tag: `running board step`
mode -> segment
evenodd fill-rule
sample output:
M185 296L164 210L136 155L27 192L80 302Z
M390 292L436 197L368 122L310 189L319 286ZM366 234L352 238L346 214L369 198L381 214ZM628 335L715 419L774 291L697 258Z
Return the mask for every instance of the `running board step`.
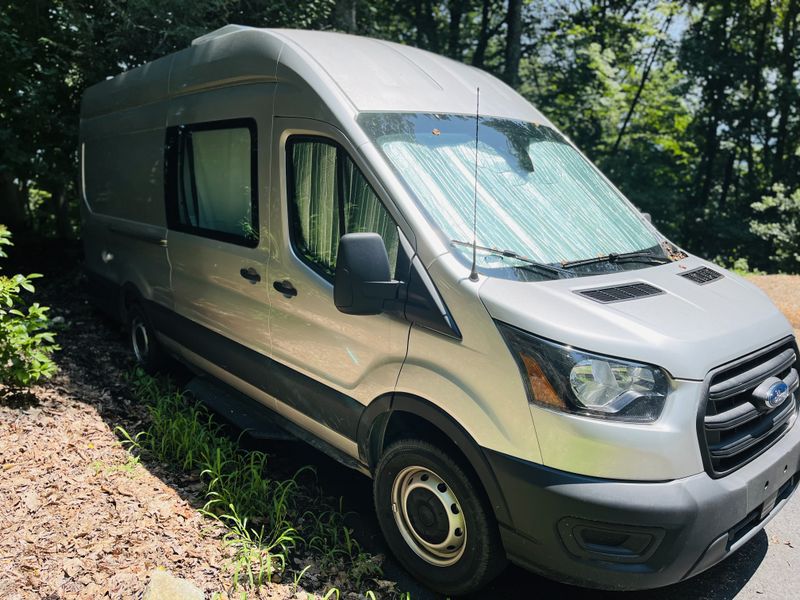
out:
M227 422L241 430L246 430L250 436L256 439L283 440L298 440L295 436L279 425L272 416L274 412L254 400L227 386L220 385L201 377L194 377L185 388L185 392L191 395Z

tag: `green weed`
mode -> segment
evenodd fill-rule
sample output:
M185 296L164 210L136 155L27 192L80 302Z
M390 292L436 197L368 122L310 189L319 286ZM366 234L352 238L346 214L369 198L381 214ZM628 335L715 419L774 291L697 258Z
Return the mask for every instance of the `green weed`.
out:
M137 471L140 464L140 457L129 453L125 463L116 465L109 465L103 461L95 461L90 463L95 475L102 473L106 474L117 473L124 473L130 477L134 477L138 475Z
M206 516L223 524L227 528L222 541L234 553L230 567L234 589L253 589L276 580L291 580L296 592L310 565L298 571L289 567L291 554L308 555L316 561L320 572L346 576L345 585L358 589L381 575L380 559L365 552L354 538L352 529L346 526L342 507L332 507L315 486L299 479L305 473L315 475L313 468L305 467L288 479L271 479L268 474L269 456L262 451L242 449L238 441L225 435L205 406L186 397L169 380L158 380L138 370L129 379L135 398L146 405L150 419L147 429L133 435L120 426L114 429L138 465L140 455L147 455L160 462L188 471L197 473L204 486L206 503L200 511ZM340 598L340 590L332 586L323 598ZM299 511L302 506L318 506L318 511ZM376 599L375 592L369 591L366 597Z

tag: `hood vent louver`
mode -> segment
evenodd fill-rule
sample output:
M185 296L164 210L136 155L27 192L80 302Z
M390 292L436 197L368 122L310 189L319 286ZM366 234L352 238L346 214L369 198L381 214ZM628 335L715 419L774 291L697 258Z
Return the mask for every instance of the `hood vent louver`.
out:
M652 296L664 294L664 291L652 285L645 283L635 283L601 288L582 290L576 290L576 293L583 296L600 303L610 303L637 299Z
M715 281L723 277L723 274L707 267L701 267L683 273L679 273L680 276L693 282L702 285Z

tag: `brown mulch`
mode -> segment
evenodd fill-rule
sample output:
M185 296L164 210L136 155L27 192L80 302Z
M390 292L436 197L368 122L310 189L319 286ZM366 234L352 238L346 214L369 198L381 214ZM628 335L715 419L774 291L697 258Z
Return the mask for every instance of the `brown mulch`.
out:
M60 371L52 380L31 389L30 393L13 395L0 388L0 597L4 600L44 598L140 598L152 571L164 569L195 584L210 597L214 592L227 599L232 579L229 564L230 551L222 544L222 528L196 511L204 503L197 474L174 474L164 465L138 464L120 444L113 427L123 425L130 431L138 431L145 416L142 408L129 397L125 377L131 365L119 331L85 303L82 278L74 271L52 276L37 294L38 301L53 306L53 314L61 324L57 339L64 349L56 356ZM250 597L285 598L295 596L289 585L273 584Z
M189 579L206 591L220 591L220 567L228 558L219 540L219 531L171 487L130 458L90 400L105 392L83 388L79 400L69 376L63 373L51 386L34 388L35 401L24 406L3 405L0 409L0 498L3 502L0 517L0 598L67 598L136 597L146 584L148 571L161 567Z
M800 276L796 275L761 275L748 278L766 293L784 314L790 322L795 330L795 334L800 337Z

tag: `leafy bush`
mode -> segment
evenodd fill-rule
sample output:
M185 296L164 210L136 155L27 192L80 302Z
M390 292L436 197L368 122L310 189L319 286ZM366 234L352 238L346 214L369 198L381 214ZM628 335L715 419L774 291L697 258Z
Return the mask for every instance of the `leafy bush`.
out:
M49 378L57 369L51 358L53 352L58 349L54 342L53 333L48 330L50 323L47 313L48 308L35 303L27 305L20 296L24 292L32 293L35 291L31 281L42 276L38 274L23 275L17 274L9 277L0 275L0 383L15 388L28 386L43 378ZM5 226L0 225L0 258L8 257L3 248L11 245L11 234Z
M752 275L766 275L766 272L757 268L751 266L747 258L743 257L734 258L734 257L717 256L713 260L714 263L733 272L738 275L744 277Z
M751 205L754 210L763 217L751 221L750 226L751 231L761 238L768 241L772 244L774 253L770 260L775 262L780 270L790 273L800 272L800 188L789 194L785 186L777 183L772 189L774 195L764 196L761 201Z

